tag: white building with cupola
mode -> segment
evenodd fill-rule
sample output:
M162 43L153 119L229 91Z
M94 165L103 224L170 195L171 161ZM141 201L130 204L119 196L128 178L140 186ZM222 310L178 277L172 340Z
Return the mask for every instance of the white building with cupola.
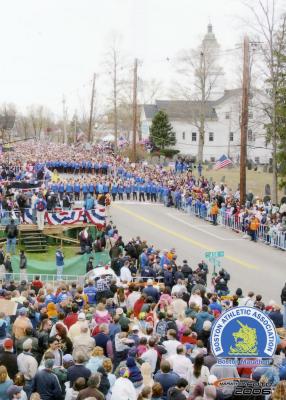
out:
M242 91L240 88L228 90L223 88L224 82L224 74L221 74L220 80L215 91L205 104L205 130L203 160L214 162L223 154L228 155L235 163L239 163L240 145L240 129L241 111ZM190 101L184 100L173 100L158 99L152 104L144 104L142 108L140 119L141 131L142 139L146 141L149 137L152 120L158 111L162 110L166 112L172 125L176 135L176 144L174 148L180 151L181 154L196 157L198 153L199 134L198 127L193 121L197 119L193 117L197 114L199 119L200 102L195 100ZM267 144L266 137L265 123L267 123L265 116L262 110L261 104L268 102L264 94L258 90L252 89L249 102L249 122L247 140L247 158L257 164L267 164L271 162L272 154L271 144ZM209 23L207 33L203 40L212 44L215 48L219 48L211 25Z

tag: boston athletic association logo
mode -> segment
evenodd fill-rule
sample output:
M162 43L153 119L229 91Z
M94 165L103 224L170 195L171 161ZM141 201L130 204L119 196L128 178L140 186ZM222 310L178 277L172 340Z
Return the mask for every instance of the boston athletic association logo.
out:
M211 336L211 345L213 353L217 360L218 364L229 365L239 364L250 365L256 364L261 365L268 365L270 360L275 352L276 346L276 332L275 327L271 319L265 314L258 309L252 307L242 306L230 309L223 313L213 326Z

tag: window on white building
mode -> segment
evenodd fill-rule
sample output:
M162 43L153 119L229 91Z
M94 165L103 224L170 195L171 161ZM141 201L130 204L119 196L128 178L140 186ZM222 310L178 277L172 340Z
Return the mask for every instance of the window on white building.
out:
M249 119L253 119L253 112L249 112L249 116L248 114Z
M229 141L232 142L234 141L234 132L229 132Z
M259 157L255 157L254 159L255 163L259 164L260 160L260 158Z
M209 132L209 142L210 142L214 141L214 133L213 132Z
M253 134L252 129L249 129L248 132L248 141L253 141Z
M182 132L182 140L185 140L185 132Z
M192 141L195 142L197 141L197 133L196 132L192 132Z
M230 112L226 112L225 115L225 119L230 119Z

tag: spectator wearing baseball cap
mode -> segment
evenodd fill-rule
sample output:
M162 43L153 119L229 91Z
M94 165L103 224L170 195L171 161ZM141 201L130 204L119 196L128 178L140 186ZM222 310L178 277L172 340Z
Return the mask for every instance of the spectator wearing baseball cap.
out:
M31 392L32 381L36 374L37 373L38 365L37 361L31 353L32 347L32 339L27 339L23 344L23 353L19 354L17 357L17 362L19 371L23 373L26 383L24 391L26 392L28 399L32 391Z
M22 390L21 387L15 385L11 385L8 389L7 391L7 395L8 395L10 400L19 399L21 400L21 394Z
M3 345L3 351L0 352L0 365L5 365L7 369L9 377L13 380L18 371L17 360L17 356L13 352L13 340L10 338L8 338L4 340Z
M68 336L71 340L73 342L75 338L81 334L81 329L82 327L86 327L88 328L88 332L89 334L88 322L87 322L85 313L81 312L78 314L78 318L77 322L72 325L69 330L68 335Z
M129 373L129 369L126 367L122 367L119 371L119 377L115 382L112 388L112 393L111 398L110 400L126 399L133 400L137 400L137 394L134 386L132 382L128 379L130 374Z

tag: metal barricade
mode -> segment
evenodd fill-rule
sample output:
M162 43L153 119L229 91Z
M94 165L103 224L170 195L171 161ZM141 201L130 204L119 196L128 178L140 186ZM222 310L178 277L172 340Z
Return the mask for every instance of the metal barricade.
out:
M15 224L18 225L20 224L20 210L16 210L10 211L6 210L2 210L0 214L0 226L4 226L8 225L11 221L13 219Z
M85 276L71 275L62 275L60 280L59 281L56 274L36 274L38 273L31 274L27 274L19 272L20 273L9 273L9 281L11 281L20 282L24 280L30 283L37 277L43 282L51 284L54 287L56 287L63 283L72 283L74 282L78 284L82 283L84 280ZM6 274L4 273L2 277L1 276L2 280L6 280Z
M266 244L280 249L282 250L286 250L286 231L274 231L274 233L270 235L268 225L261 224L256 232L256 236L257 240L261 241ZM239 232L246 234L248 233L247 227L246 223L241 216L237 215L232 215L226 211L221 211L218 216L217 223L220 225L233 230ZM210 214L210 209L202 209L201 204L195 202L191 205L188 205L184 198L181 209L187 214L192 215L210 222L213 220Z

